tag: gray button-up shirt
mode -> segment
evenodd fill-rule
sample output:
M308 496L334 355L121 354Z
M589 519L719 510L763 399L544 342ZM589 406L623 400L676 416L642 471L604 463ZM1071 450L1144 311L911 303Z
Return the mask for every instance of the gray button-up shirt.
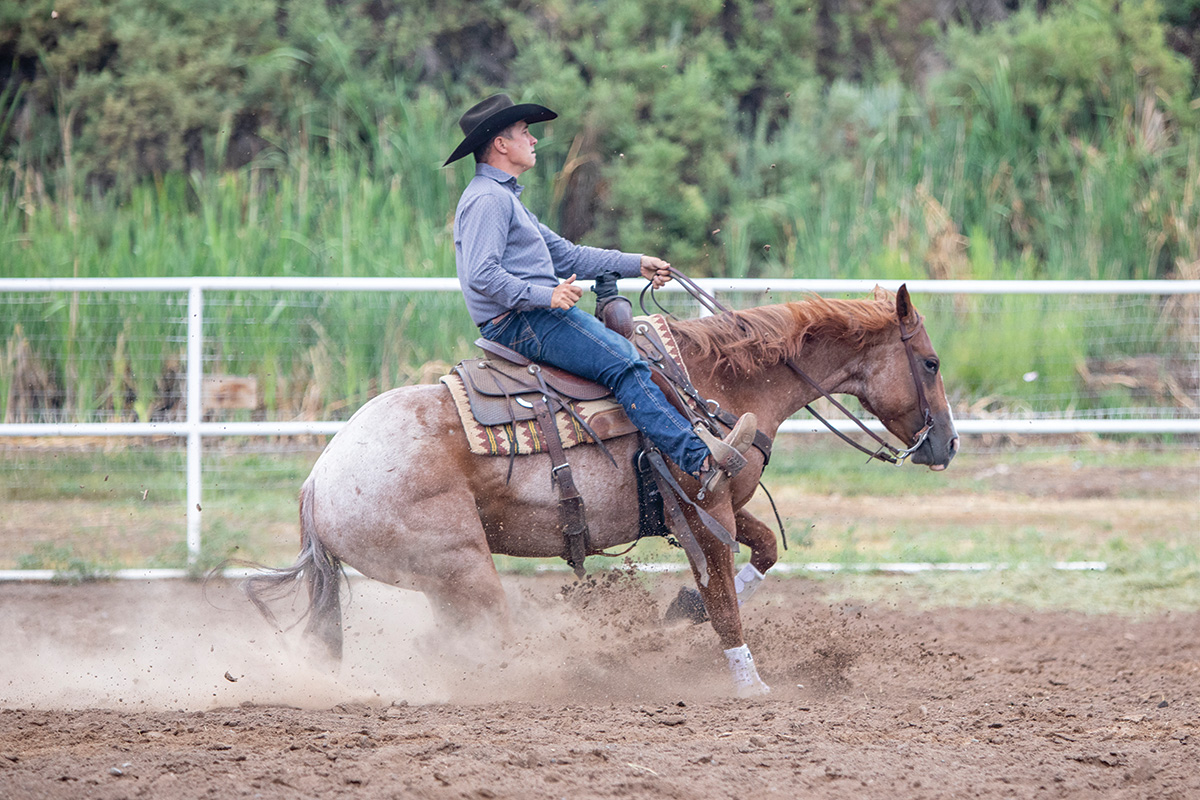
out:
M561 278L575 274L581 279L593 279L602 272L615 271L627 278L640 275L640 255L573 244L552 231L521 203L519 198L523 188L512 175L486 164L478 164L475 176L464 191L456 210L454 232L457 273L471 318L478 325L508 311L550 307L553 290Z

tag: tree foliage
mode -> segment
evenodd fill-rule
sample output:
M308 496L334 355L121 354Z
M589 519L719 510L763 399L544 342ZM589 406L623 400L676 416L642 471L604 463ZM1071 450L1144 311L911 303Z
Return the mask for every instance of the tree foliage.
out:
M1197 107L1191 98L1194 77L1187 62L1168 49L1155 3L1117 3L1081 0L1053 7L1041 16L1029 8L976 35L959 28L948 38L947 51L952 67L938 83L950 106L963 111L975 154L968 179L987 180L1002 174L1003 186L977 199L991 203L1010 224L994 232L1005 253L1025 252L1044 260L1051 245L1081 221L1099 241L1150 234L1158 239L1149 273L1168 273L1178 257L1194 258L1195 238L1173 225L1180 185L1188 160L1196 157ZM983 220L988 210L982 205L966 213ZM1093 264L1095 274L1106 271Z
M712 273L755 274L778 269L785 254L836 274L844 260L874 258L907 234L909 206L930 195L966 230L982 230L1004 259L1051 258L1063 232L1132 215L1118 226L1130 243L1155 237L1152 273L1164 273L1199 246L1182 232L1195 209L1180 207L1196 126L1194 70L1167 46L1164 21L1196 29L1195 1L1102 3L1092 0L1023 5L1012 18L999 2L735 0L442 0L431 4L395 0L0 0L0 208L98 191L128 192L142 179L180 172L203 174L245 166L302 169L309 151L320 151L335 168L350 159L381 176L401 175L412 197L447 205L462 171L437 172L459 134L455 120L468 105L495 90L547 104L562 115L538 131L543 143L530 203L568 236L603 245L657 252ZM1117 194L1116 184L1132 180L1145 189ZM444 219L448 207L421 218Z

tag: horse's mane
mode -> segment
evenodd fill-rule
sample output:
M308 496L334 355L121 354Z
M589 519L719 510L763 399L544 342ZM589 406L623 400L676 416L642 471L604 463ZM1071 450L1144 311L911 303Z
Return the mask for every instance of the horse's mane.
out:
M806 300L767 306L691 320L672 320L669 324L674 334L692 347L700 363L710 363L713 372L726 371L734 375L798 358L807 340L816 336L828 336L849 341L858 350L877 335L893 329L897 325L894 300L836 300L814 296Z

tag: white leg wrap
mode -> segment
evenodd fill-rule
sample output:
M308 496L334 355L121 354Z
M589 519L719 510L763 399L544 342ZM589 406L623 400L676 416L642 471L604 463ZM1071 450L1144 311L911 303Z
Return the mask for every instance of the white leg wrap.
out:
M739 606L745 603L757 590L766 576L748 562L735 576L734 580Z
M770 693L770 688L761 680L754 663L753 657L747 645L743 644L741 647L724 650L734 682L738 697L751 697Z

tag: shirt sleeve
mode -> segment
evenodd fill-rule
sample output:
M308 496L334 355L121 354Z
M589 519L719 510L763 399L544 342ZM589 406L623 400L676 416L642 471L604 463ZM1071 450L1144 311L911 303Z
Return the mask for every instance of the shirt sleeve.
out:
M635 277L640 275L641 255L625 253L617 250L605 249L575 244L562 237L537 220L536 216L529 212L536 224L549 250L556 275L561 278L566 278L575 273L579 279L590 280L605 272L616 271L623 277Z
M553 288L536 285L511 274L502 267L502 261L512 220L512 204L499 197L489 194L481 194L467 201L460 216L461 242L465 271L465 289L489 299L508 309L520 310L539 307L550 307Z

